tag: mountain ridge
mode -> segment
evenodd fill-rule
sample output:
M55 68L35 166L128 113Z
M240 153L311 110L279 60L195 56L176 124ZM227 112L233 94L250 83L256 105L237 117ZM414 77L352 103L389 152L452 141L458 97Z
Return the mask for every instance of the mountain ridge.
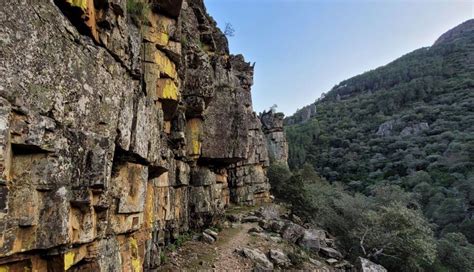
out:
M386 65L343 81L320 99L296 114L285 119L286 129L289 145L289 166L294 169L300 168L308 162L324 177L332 182L343 182L352 190L369 194L376 184L394 184L409 192L421 193L422 185L427 192L419 200L426 216L437 225L438 234L450 229L463 232L470 242L474 241L474 233L468 229L474 224L472 207L474 200L471 189L474 178L474 69L474 21L470 20L443 34L433 46L413 51ZM450 219L445 218L449 213Z
M339 83L313 103L305 106L292 115L285 118L285 124L295 124L307 120L313 116L316 112L314 108L309 106L316 105L319 101L324 101L328 99L344 99L352 96L354 91L357 92L366 91L370 88L361 84L351 89L345 86L359 80L381 70L385 70L389 67L410 57L414 54L422 54L426 52L437 48L441 45L449 45L453 46L455 42L462 42L462 41L470 38L471 42L474 30L474 19L471 19L462 23L439 36L432 46L420 48L405 54L398 58L386 64L344 80ZM471 69L474 69L474 54L469 54ZM406 67L408 73L410 73L409 67ZM386 88L391 87L390 84L387 84Z

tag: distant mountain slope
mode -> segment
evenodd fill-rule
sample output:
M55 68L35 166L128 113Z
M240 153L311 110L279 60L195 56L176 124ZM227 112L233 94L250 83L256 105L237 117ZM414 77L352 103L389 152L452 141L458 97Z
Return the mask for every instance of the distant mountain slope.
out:
M474 240L474 20L469 20L442 35L431 47L418 49L384 66L343 81L337 85L323 98L286 119L286 130L289 143L289 163L292 168L299 168L305 163L309 163L322 175L332 181L343 181L352 189L368 193L373 184L387 183L400 185L408 191L417 193L425 215L438 225L440 231L462 231L470 241Z
M461 38L461 39L467 35L472 35L472 32L474 28L474 20L469 20L465 22L450 30L444 34L440 36L434 44L434 45L438 45L444 43L452 42L459 38Z

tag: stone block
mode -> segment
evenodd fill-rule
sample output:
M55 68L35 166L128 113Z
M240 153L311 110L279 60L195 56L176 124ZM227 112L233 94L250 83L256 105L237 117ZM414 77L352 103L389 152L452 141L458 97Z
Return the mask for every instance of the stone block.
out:
M169 41L169 35L165 32L163 32L154 27L146 26L142 26L142 35L144 40L159 46L167 46Z
M194 158L198 157L201 153L201 146L202 124L202 120L198 118L192 118L194 119L189 119L186 124L186 137L187 155Z
M166 54L161 51L157 49L155 45L151 43L145 43L145 62L155 63L156 67L160 72L161 77L164 77L173 79L177 79L177 74L176 67L175 63L170 60L166 55Z
M82 244L86 243L91 242L96 238L97 221L95 212L92 206L84 208L71 207L70 211L69 220L69 224L71 240L72 244Z
M137 213L143 212L148 176L148 167L139 164L129 163L125 163L118 166L115 175L112 179L112 182L116 188L114 189L118 192L117 197L119 198L118 213L124 214Z
M196 186L202 186L211 185L216 183L216 175L209 168L197 166L192 169L191 181L191 185Z
M178 88L172 79L166 78L162 78L164 79L157 79L157 97L162 100L172 100L176 101L179 100L180 96L178 89Z
M181 186L189 185L190 177L190 172L191 172L189 164L186 163L182 161L177 160L176 163L176 185Z

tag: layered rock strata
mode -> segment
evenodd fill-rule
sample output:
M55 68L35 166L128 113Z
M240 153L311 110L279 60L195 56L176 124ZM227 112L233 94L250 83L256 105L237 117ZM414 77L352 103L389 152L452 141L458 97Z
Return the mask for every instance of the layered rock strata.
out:
M269 158L271 162L287 164L288 158L288 145L285 134L284 129L284 113L275 113L272 109L268 112L265 111L259 115L262 125L262 129L264 133L266 140L268 151Z
M201 228L213 222L229 203L252 204L269 200L269 188L265 172L269 161L259 118L253 113L250 90L254 68L240 56L229 55L226 38L206 11L202 0L151 0L147 2L132 0L7 0L0 9L0 79L0 271L152 271L160 266L160 249L189 228Z

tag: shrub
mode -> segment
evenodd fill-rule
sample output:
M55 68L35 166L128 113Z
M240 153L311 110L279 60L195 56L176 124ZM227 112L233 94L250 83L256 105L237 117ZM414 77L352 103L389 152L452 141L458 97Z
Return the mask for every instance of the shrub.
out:
M436 257L436 246L432 231L429 224L423 216L418 212L408 208L403 204L396 202L370 211L364 214L364 221L361 228L357 229L354 235L360 238L360 243L363 251L367 257L377 260L387 268L394 271L419 271L422 267L432 265Z
M438 241L438 257L442 264L450 271L474 271L474 246L471 244L469 244L466 238L463 234L459 233L447 233L443 238Z
M150 11L149 3L143 2L143 0L127 0L127 3L126 8L128 13L135 22L138 25L142 25L141 24Z
M287 182L291 177L292 175L287 165L286 165L282 163L272 163L268 169L267 176L271 185L272 190L275 196L280 197L284 194L284 187Z

